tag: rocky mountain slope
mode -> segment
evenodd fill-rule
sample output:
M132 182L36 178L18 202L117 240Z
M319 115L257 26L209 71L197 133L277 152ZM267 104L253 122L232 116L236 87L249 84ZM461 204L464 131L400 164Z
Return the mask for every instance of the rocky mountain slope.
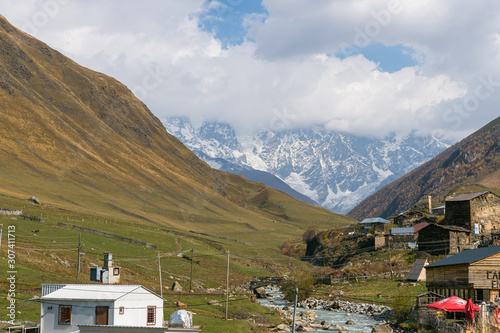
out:
M226 165L239 165L245 168L250 168L271 174L282 180L296 191L310 198L324 207L338 213L346 213L362 200L389 182L398 178L441 152L450 145L435 138L417 136L415 133L402 137L392 135L381 139L362 137L318 129L305 129L278 131L263 130L251 136L239 137L229 125L215 122L204 122L196 126L187 119L175 117L162 120L169 132L177 137L193 151L214 167L227 171Z
M80 66L42 42L18 30L0 16L0 144L0 193L21 198L36 195L42 202L86 212L92 212L129 219L139 223L174 227L186 230L208 231L249 237L254 233L257 240L265 241L262 232L266 230L269 237L287 237L303 233L300 228L310 223L328 225L349 223L349 219L303 203L262 185L213 169L188 149L175 137L167 133L164 126L130 90L115 79ZM252 199L266 192L266 200L256 201ZM287 231L283 231L282 219L286 221ZM276 207L301 207L296 210ZM310 221L308 215L314 217L315 221Z
M421 199L422 195L432 195L435 199L444 197L452 189L460 185L478 184L491 189L500 189L500 118L497 118L482 128L446 150L431 160L406 175L384 187L364 200L351 211L348 215L356 219L378 216L386 217L406 210Z

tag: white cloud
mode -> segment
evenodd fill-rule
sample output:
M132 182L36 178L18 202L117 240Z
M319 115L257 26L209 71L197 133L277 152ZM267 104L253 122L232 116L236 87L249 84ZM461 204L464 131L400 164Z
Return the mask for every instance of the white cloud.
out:
M390 131L403 132L416 129L423 133L441 131L457 138L478 128L498 115L495 105L499 102L500 74L499 67L500 5L486 0L471 2L463 0L430 1L396 0L362 0L342 1L320 0L263 0L264 5L269 14L265 21L261 14L244 19L251 41L224 49L213 35L200 29L197 17L203 10L204 0L138 1L57 0L29 1L3 0L3 14L15 25L29 32L83 65L116 77L137 93L158 117L184 115L229 122L242 132L267 127L281 128L323 124L329 128L365 135L383 135ZM413 49L420 65L391 73L380 72L375 64L359 55L341 59L331 55L347 45L359 46L367 40L390 45L404 45ZM491 74L492 91L482 89L483 81ZM477 89L490 93L486 98L477 98Z

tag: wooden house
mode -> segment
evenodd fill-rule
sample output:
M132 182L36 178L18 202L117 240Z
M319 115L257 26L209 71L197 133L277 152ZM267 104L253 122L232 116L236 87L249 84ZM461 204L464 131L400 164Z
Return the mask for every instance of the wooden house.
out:
M445 219L443 224L458 226L470 230L476 238L484 235L488 236L498 234L500 234L500 197L490 192L485 192L469 193L447 199L445 203Z
M418 250L429 253L433 255L444 254L455 254L467 249L472 249L475 245L470 242L470 230L461 227L444 225L431 224L421 229L418 234L417 243Z
M481 301L493 301L495 296L499 295L500 285L500 246L496 246L467 250L426 266L426 285L429 291L448 297L454 295L466 299L471 298L474 302Z

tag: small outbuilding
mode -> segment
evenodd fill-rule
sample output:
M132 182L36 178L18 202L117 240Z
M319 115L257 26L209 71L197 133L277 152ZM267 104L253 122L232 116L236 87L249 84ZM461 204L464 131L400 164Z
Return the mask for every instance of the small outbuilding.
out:
M500 285L500 246L494 246L468 250L446 258L426 266L426 285L429 291L448 297L455 295L464 299L471 298L474 302L483 301L494 301L494 298L499 295Z
M415 281L419 282L422 281L426 281L426 274L425 267L429 264L427 260L428 259L417 259L411 269L407 277L408 282L409 281Z

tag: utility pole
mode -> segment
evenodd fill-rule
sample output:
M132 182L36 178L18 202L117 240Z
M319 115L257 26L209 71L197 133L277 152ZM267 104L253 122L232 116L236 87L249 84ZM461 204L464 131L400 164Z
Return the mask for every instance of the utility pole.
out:
M228 249L227 254L227 272L226 289L226 307L225 318L227 321L228 317L228 309L229 291L229 266L230 252Z
M79 233L79 237L78 252L78 268L77 266L78 272L78 279L80 279L81 262L81 233Z
M295 293L294 309L293 314L293 320L292 329L292 333L296 333L295 332L296 311L298 298L298 288L296 288Z
M160 288L160 294L163 299L162 279L161 269L160 252L158 252L158 256L159 272Z
M389 235L388 239L388 243L389 249L388 247L389 253L389 258L390 272L391 280L393 277L392 260L391 251L391 238Z
M189 290L191 293L192 289L192 284L193 268L193 263L194 249L192 249L191 252L191 261L190 278L190 285Z

